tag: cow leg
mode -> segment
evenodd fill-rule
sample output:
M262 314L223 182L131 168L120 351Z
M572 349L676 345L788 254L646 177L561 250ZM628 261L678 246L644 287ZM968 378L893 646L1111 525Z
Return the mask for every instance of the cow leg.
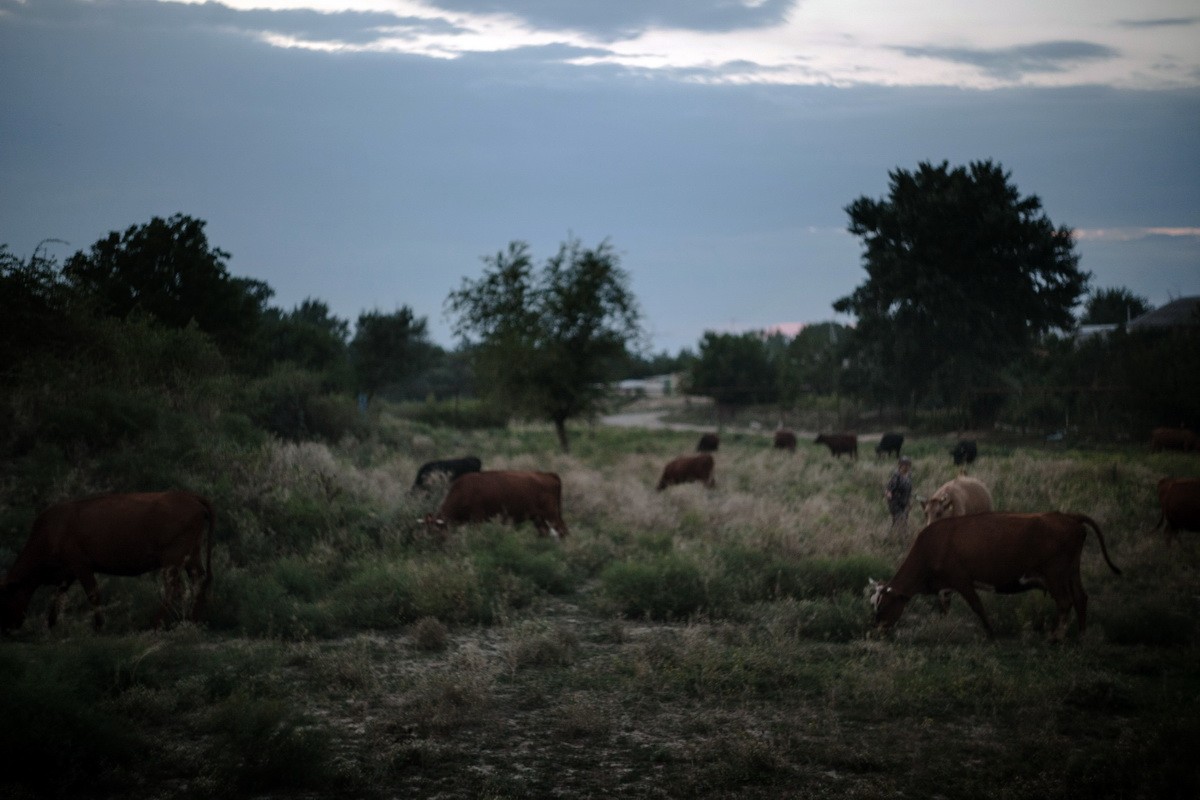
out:
M989 638L994 637L994 632L986 615L983 605L979 596L971 584L968 583L963 586L957 588L959 592L979 618Z
M65 604L69 588L74 581L74 578L66 578L59 586L49 608L47 618L47 625L51 628L55 626Z
M1081 580L1077 573L1071 580L1071 591L1073 603L1075 607L1077 620L1080 633L1082 634L1086 628L1086 624L1088 597L1083 588Z
M83 571L76 576L84 589L93 609L93 622L95 630L100 630L104 624L104 617L102 609L100 595L97 583L93 573L89 571Z
M176 600L182 593L183 588L179 568L175 566L165 568L162 572L163 590L162 602L159 613L155 621L155 628L162 627L169 618L176 607Z

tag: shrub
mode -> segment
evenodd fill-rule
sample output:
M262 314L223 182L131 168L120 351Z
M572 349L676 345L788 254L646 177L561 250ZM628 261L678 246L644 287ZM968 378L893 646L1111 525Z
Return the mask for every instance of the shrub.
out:
M629 617L661 620L682 619L701 611L716 612L725 603L721 593L707 581L698 564L687 556L677 553L666 553L612 564L600 574L601 590L606 604L618 613Z

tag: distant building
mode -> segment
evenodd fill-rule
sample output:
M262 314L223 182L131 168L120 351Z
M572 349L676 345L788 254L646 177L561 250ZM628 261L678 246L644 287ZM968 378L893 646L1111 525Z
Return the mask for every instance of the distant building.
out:
M632 397L660 397L672 395L679 384L678 375L674 374L665 374L641 379L628 379L620 381L616 387L619 394Z
M1170 328L1193 327L1200 326L1200 296L1192 296L1178 299L1133 319L1127 323L1126 328L1131 331Z

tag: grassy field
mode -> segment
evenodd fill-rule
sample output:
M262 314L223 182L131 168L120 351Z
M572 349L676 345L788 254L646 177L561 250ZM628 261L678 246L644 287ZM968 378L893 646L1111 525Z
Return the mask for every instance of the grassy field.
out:
M207 621L153 633L157 587L153 579L102 579L109 627L96 635L78 588L58 628L44 626L49 589L39 592L24 629L0 643L1 794L7 798L64 797L780 798L787 797L1193 798L1200 795L1200 643L1199 542L1185 533L1173 547L1149 532L1158 517L1153 484L1163 475L1200 475L1198 457L1118 448L1060 449L984 440L973 473L991 488L999 511L1081 511L1098 520L1121 577L1109 573L1091 536L1084 549L1083 580L1091 599L1088 631L1050 645L1053 605L1042 593L983 598L999 635L990 642L961 598L942 617L929 597L914 599L891 636L873 634L864 590L868 578L890 578L908 543L891 537L881 490L894 465L872 453L853 463L804 441L795 455L771 450L764 435L726 434L717 455L716 488L653 489L664 461L693 447L696 434L600 428L575 429L571 456L559 454L548 428L462 432L392 421L369 437L336 446L281 444L206 455L190 472L219 509L216 578ZM415 523L438 499L407 494L420 462L472 452L489 468L545 468L561 473L570 537L560 542L494 524L461 529L442 542ZM947 453L952 437L919 437L907 444L917 494L927 495L956 473ZM6 505L6 567L33 511ZM81 477L58 490L65 497L99 488Z

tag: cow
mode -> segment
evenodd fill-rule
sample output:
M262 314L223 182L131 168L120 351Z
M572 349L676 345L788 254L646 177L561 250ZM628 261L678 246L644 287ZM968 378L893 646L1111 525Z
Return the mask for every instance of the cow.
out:
M953 459L953 463L957 466L973 463L976 459L978 454L976 440L970 440L962 439L949 451Z
M96 630L103 628L104 618L95 573L131 577L160 569L164 586L163 601L154 625L162 625L184 594L180 571L186 572L195 591L188 619L197 620L202 613L212 579L212 553L215 516L208 499L186 490L149 493L113 493L62 503L45 510L35 519L30 536L0 586L0 632L21 628L33 593L42 585L56 584L59 588L48 614L48 625L53 628L71 583L79 581L91 602ZM201 562L201 546L207 532L205 562Z
M814 443L819 444L825 444L829 449L832 456L839 457L844 453L856 460L858 446L857 435L853 433L840 433L836 434L822 434L817 436Z
M880 442L875 449L877 459L883 455L893 455L899 459L904 438L902 434L889 432L882 435Z
M704 433L699 440L696 449L697 452L706 453L716 452L719 447L719 435L711 433Z
M1194 432L1185 428L1176 428L1160 427L1153 429L1151 436L1151 452L1159 452L1166 450L1180 450L1186 452L1197 449L1197 438Z
M1160 479L1157 486L1161 511L1159 519L1153 530L1163 527L1166 541L1171 542L1179 530L1200 532L1200 478L1168 478Z
M895 575L887 582L868 581L876 627L889 630L899 618L909 600L917 594L936 594L948 589L960 593L975 612L989 638L994 634L976 589L985 588L1005 595L1040 587L1051 595L1057 607L1058 619L1051 640L1062 639L1073 607L1081 634L1086 626L1087 597L1080 579L1080 558L1088 527L1095 531L1104 559L1115 574L1121 574L1110 558L1100 529L1093 519L1081 514L1052 512L1037 514L990 513L942 518L919 531Z
M569 530L562 518L562 481L556 473L533 471L503 471L497 470L466 473L454 481L436 513L427 515L422 521L432 529L443 530L452 525L480 523L493 519L502 519L516 525L531 521L541 536L567 537Z
M664 467L660 480L657 485L657 490L662 491L668 487L674 485L692 482L702 483L710 489L716 485L713 477L714 461L713 456L707 452L701 454L680 456L672 460Z
M927 500L920 500L927 524L946 517L967 515L992 511L992 498L988 489L980 480L967 476L958 476L940 486Z
M774 432L773 445L774 449L783 449L791 452L795 452L797 445L797 437L793 431L786 429L780 429Z
M426 489L434 482L437 475L445 475L447 480L451 482L467 473L481 471L482 467L481 460L473 455L461 458L430 461L422 465L419 469L410 492Z

